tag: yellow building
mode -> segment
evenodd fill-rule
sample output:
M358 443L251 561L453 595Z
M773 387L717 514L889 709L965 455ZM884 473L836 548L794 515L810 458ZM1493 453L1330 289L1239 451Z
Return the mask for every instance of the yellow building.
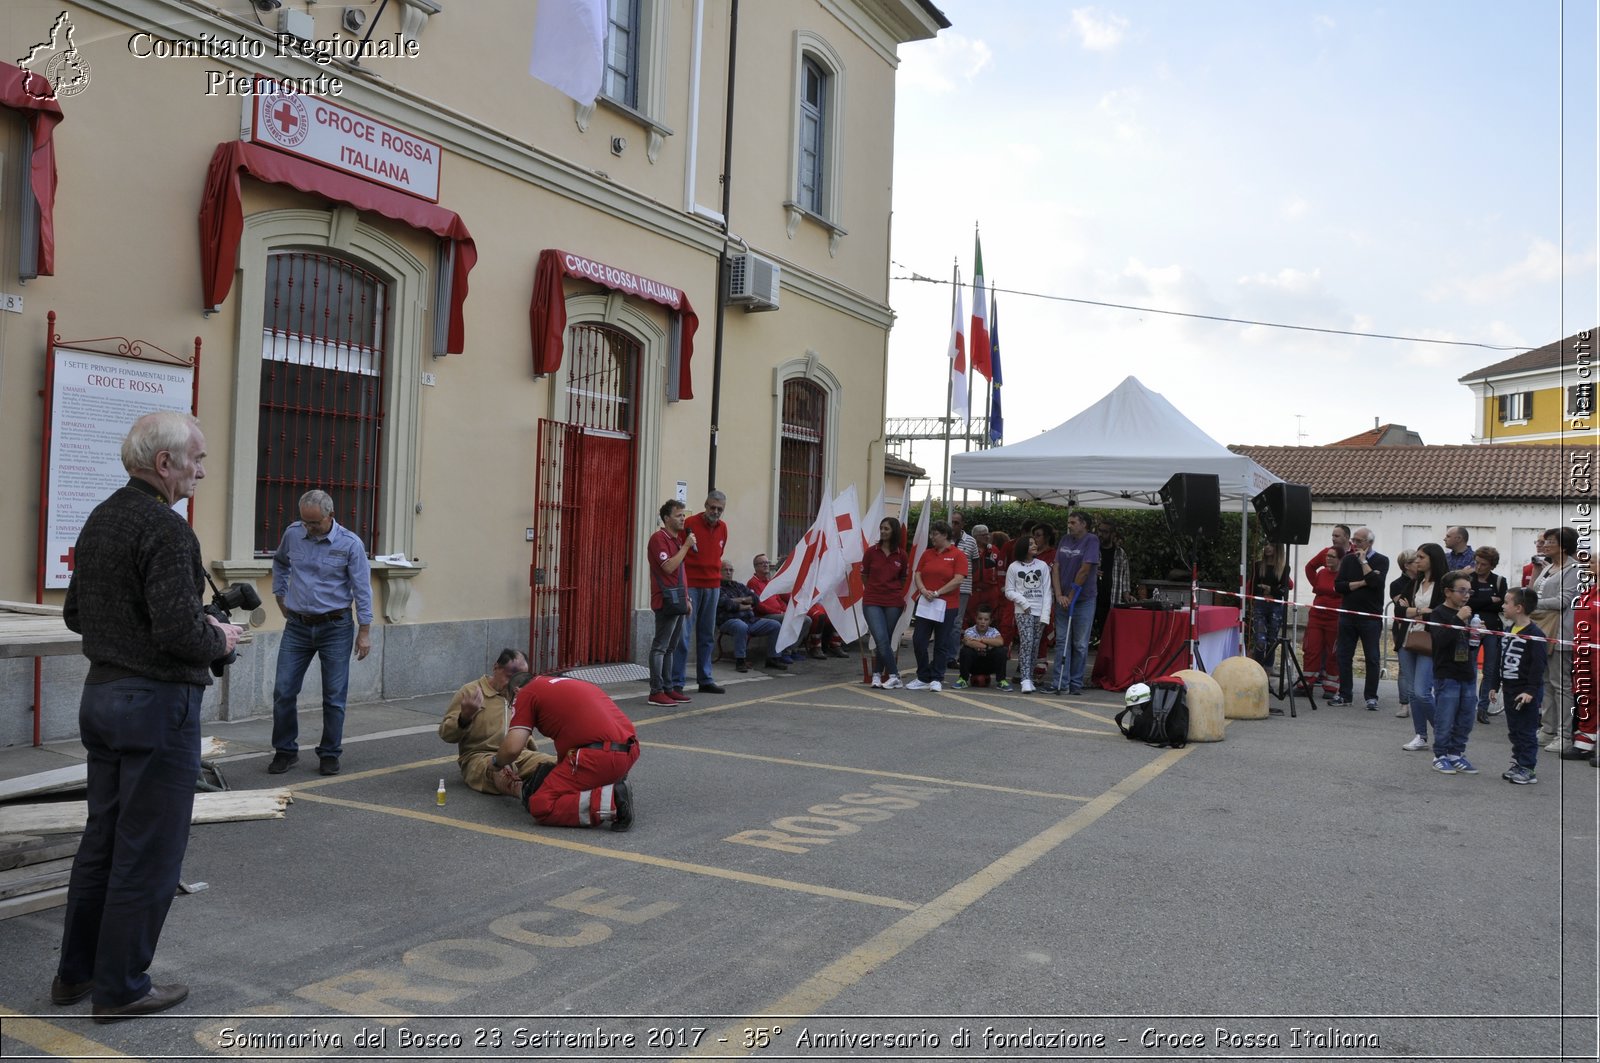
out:
M1582 437L1598 438L1595 408L1596 369L1593 330L1584 330L1564 339L1493 364L1463 376L1458 380L1472 391L1475 401L1473 443L1530 443L1573 442Z
M154 401L195 409L211 453L191 518L217 581L250 580L270 604L270 556L304 489L324 487L374 559L374 653L351 668L351 703L444 690L481 671L501 646L528 646L544 671L644 659L650 615L643 550L662 500L680 495L694 512L712 485L728 493L729 558L786 550L803 534L823 496L855 484L864 506L882 485L896 49L949 26L928 0L805 0L737 6L730 0L611 0L602 95L586 106L528 74L538 5L504 0L339 5L301 0L10 0L0 8L0 54L21 60L0 70L0 435L8 453L0 514L0 599L59 603L70 567L71 507L91 504L93 463L74 465ZM273 611L207 703L207 714L236 719L268 710L280 619ZM73 733L82 658L50 658L44 668L45 739ZM32 661L1 661L9 704L31 703ZM6 723L0 745L21 741L27 727ZM315 669L302 702L316 704Z

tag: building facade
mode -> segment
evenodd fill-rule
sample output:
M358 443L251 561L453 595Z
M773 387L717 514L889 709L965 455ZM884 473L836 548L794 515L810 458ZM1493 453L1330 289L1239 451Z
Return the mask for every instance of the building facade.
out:
M351 702L449 690L507 645L527 646L543 671L643 659L650 619L644 548L662 500L680 496L695 510L710 486L727 492L732 556L787 549L811 521L823 496L852 484L869 499L882 481L896 48L949 25L922 0L815 0L738 6L735 0L611 0L602 96L583 106L528 73L538 5L400 0L386 4L17 0L0 11L10 66L1 110L0 291L21 305L0 316L0 427L10 452L0 523L0 599L59 603L67 555L55 525L71 494L71 446L96 447L91 428L144 412L143 381L165 379L169 404L187 387L209 442L208 474L193 504L192 522L218 582L254 582L271 614L207 701L207 714L233 719L268 711L280 618L270 606L270 556L304 489L325 488L374 561L374 653L351 668ZM73 733L81 658L44 662L44 739ZM9 703L30 703L31 660L0 670ZM18 742L22 724L0 728L0 745Z
M1473 443L1524 443L1577 442L1586 438L1592 447L1600 438L1600 427L1595 418L1596 367L1593 330L1584 330L1555 342L1490 365L1461 377L1459 382L1470 389L1474 398Z

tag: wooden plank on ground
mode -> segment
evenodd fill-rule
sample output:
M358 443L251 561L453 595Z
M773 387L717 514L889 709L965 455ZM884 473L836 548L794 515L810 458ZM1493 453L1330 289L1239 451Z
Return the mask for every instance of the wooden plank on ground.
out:
M196 794L192 823L198 824L284 818L284 809L293 800L289 788L266 789ZM87 820L87 803L83 801L59 802L0 806L0 834L57 834L83 831Z
M66 903L68 887L62 886L51 890L0 900L0 920L61 906Z
M0 871L27 866L74 855L81 840L81 834L46 836L10 835L0 837Z
M63 617L63 606L5 600L0 600L0 612L14 612L19 613Z
M6 871L0 871L0 901L8 898L42 891L66 885L70 876L73 860L66 858Z
M87 779L86 764L80 762L58 768L0 781L0 802L44 794L68 791L85 788ZM212 736L202 736L200 754L202 761L215 758L226 753L226 743Z

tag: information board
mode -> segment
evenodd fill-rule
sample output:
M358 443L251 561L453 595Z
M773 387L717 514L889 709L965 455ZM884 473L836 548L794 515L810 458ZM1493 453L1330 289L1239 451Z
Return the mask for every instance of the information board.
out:
M164 411L193 412L194 367L99 354L59 347L55 349L50 395L52 432L48 452L48 507L45 519L45 588L64 589L71 579L74 545L92 509L129 480L120 458L121 443L135 420L146 413ZM187 517L188 499L174 507Z

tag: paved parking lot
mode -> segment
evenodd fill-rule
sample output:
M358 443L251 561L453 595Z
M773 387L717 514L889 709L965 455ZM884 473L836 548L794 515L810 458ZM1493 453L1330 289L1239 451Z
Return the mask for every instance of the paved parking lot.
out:
M783 676L752 675L676 711L646 705L642 683L612 689L640 729L635 828L625 834L538 828L513 802L468 791L433 729L447 697L353 708L343 776L318 778L308 757L286 777L265 775L267 721L207 727L229 743L228 780L235 789L287 782L296 796L285 820L195 827L183 877L210 887L175 901L152 974L193 987L179 1013L96 1027L85 1004L54 1009L46 996L60 930L60 909L0 922L0 1052L4 1057L638 1059L713 1058L1596 1058L1596 770L1547 759L1533 788L1501 782L1508 746L1499 720L1473 735L1480 776L1436 776L1424 755L1400 751L1410 726L1390 713L1338 708L1229 724L1224 742L1162 751L1124 740L1111 723L1120 695L1060 698L982 690L917 693L865 689L855 661L825 661Z

